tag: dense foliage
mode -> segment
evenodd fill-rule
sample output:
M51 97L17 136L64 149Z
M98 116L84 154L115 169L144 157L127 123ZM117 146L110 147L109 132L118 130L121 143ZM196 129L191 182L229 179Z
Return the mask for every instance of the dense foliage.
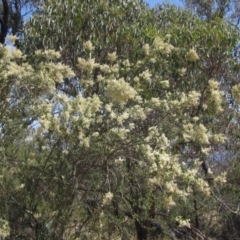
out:
M164 5L151 9L141 1L69 0L61 1L47 0L38 8L30 21L25 24L23 38L13 47L0 46L1 116L0 154L2 159L0 167L0 236L4 239L153 239L240 239L238 227L240 220L238 209L239 200L238 125L239 120L238 106L240 99L240 87L238 79L239 63L235 53L239 39L238 29L222 18L204 19L187 10ZM10 35L9 40L14 44L16 37Z

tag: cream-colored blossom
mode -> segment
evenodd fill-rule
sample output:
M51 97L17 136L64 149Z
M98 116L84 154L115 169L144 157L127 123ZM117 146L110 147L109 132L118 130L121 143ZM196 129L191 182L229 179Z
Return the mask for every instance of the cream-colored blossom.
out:
M111 202L113 197L113 193L112 192L108 192L104 195L103 200L103 205L109 205Z
M139 83L140 80L139 77L135 76L133 79L135 83Z
M150 70L146 70L144 71L140 74L138 75L145 80L149 81L150 83L151 81L152 74L148 71Z
M211 78L208 82L209 85L211 89L217 89L219 87L219 83L216 81L212 79Z
M99 136L99 132L95 132L91 135L94 137L98 137Z
M220 84L216 81L212 79L208 81L209 85L209 93L208 100L207 104L209 105L210 109L216 112L216 113L221 112L225 109L222 108L223 94L223 92L218 89L219 85Z
M111 72L111 69L109 65L105 64L101 65L100 64L100 68L104 73L108 73Z
M139 95L135 96L135 99L134 99L136 103L140 104L143 103L143 98Z
M154 40L153 44L153 48L157 51L159 51L165 54L167 54L171 53L174 48L171 44L165 43L160 37L156 37Z
M184 219L181 217L177 217L176 220L179 224L179 227L186 227L191 228L190 219Z
M226 176L226 172L224 172L222 173L215 178L214 181L219 184L222 185L226 183L227 181Z
M146 159L147 159L149 163L151 163L155 162L156 157L155 154L154 150L152 148L149 144L141 144L140 149L140 151L144 154Z
M196 62L194 61L199 60L199 57L195 49L193 48L194 49L190 49L187 55L189 61Z
M110 73L114 74L114 76L118 76L119 69L119 65L117 64L113 64L115 65L111 65L110 68Z
M23 57L23 54L19 49L15 48L12 50L12 56L10 56L14 59L19 59Z
M156 137L160 136L159 135L158 128L157 126L151 126L153 127L149 127L148 132L149 130L149 135L151 138Z
M186 73L187 69L186 68L182 68L178 70L180 71L179 72L180 76L182 76L183 77Z
M125 70L130 70L131 64L129 60L127 59L126 59L122 62L123 66L127 69Z
M134 123L129 123L129 128L130 130L134 129L135 125Z
M129 113L125 112L123 112L123 113L117 116L117 122L120 124L122 124L125 120L129 118Z
M95 68L99 66L99 64L95 63L95 59L94 58L90 59L87 60L82 58L78 58L78 67L84 71L87 72L91 73L93 70Z
M51 50L52 49L48 50L39 50L35 51L35 55L38 57L42 57L48 59L58 59L62 56L61 55L58 51Z
M166 39L170 40L169 39L171 38L171 34L167 34L165 35Z
M110 129L110 132L117 135L119 138L123 140L126 139L127 134L129 133L129 129L122 128L118 128L117 127Z
M3 237L4 239L8 236L10 235L10 228L9 223L8 221L1 218L0 219L0 235L1 239Z
M232 89L233 95L236 103L239 104L240 102L240 84L238 84L232 87Z
M195 116L191 119L195 122L197 122L199 119L199 117Z
M207 104L203 103L205 104L202 104L203 111L204 110L208 109L208 108Z
M113 111L111 111L109 117L112 119L116 119L117 118L117 114Z
M202 144L208 144L209 142L210 135L208 133L206 128L203 124L195 125L189 123L183 126L183 138L186 140L193 140Z
M62 151L63 154L66 155L70 152L69 151L65 149L65 150Z
M116 61L117 60L117 56L116 52L112 52L114 53L108 53L108 59L111 63Z
M165 199L166 206L168 209L176 205L176 203L173 199L171 195L169 196Z
M133 118L138 119L142 119L142 120L146 119L146 115L145 110L142 106L138 105L133 106L132 108L130 108L129 112Z
M94 50L94 48L91 41L89 40L87 41L84 43L83 42L83 46L85 50L90 52Z
M177 163L174 163L172 164L171 169L176 176L180 176L182 173L181 165L180 164L176 162Z
M160 82L161 86L164 88L169 88L170 85L168 80L164 80Z
M149 55L150 51L150 47L149 44L145 44L143 47L143 48L145 55Z
M223 99L222 95L223 97L222 91L216 90L211 90L210 97L210 103L213 103L215 105L215 109L218 111L223 111L223 107L222 109L221 104Z
M97 80L100 82L104 80L104 78L100 73L97 77Z
M196 179L195 182L198 189L203 192L206 196L210 196L211 192L211 189L208 183L203 179Z
M140 60L137 60L136 64L135 62L134 68L136 68L136 69L140 68L144 65L144 61Z
M10 35L7 36L7 40L11 42L12 44L16 44L15 43L18 39L19 38L15 35L10 34Z
M208 156L210 151L211 151L211 147L202 147L201 149L201 153L202 153Z
M164 168L171 162L171 158L170 155L164 152L161 153L157 155L159 156L157 156L159 168L163 169Z
M168 147L170 142L169 141L167 137L166 138L165 134L163 134L159 137L158 141L158 145L160 149L164 149Z
M159 98L153 97L155 98L151 98L151 104L153 104L153 106L157 107L161 106L161 100Z
M155 177L151 178L148 179L148 184L152 187L154 187L158 185L158 179Z
M156 63L157 59L156 61L156 58L153 57L149 59L149 62L152 63Z
M105 105L105 109L107 112L111 112L112 111L113 103L110 103Z
M212 140L217 143L224 143L226 140L227 139L226 136L220 133L219 134L215 134L212 136Z
M115 101L121 103L125 103L130 99L134 98L137 93L136 92L127 82L125 82L123 78L121 78L117 80L115 79L109 82L107 87L106 90L106 94L110 97Z
M147 166L145 162L143 161L138 161L138 165L142 168Z
M114 160L116 161L113 161L117 164L121 164L127 159L120 157Z
M187 103L189 105L195 106L199 103L199 99L201 95L199 92L194 91L190 91L186 97L185 99L185 103Z
M167 182L165 185L166 190L168 193L172 193L176 192L176 191L178 188L176 184L177 183L171 182Z
M158 168L156 163L154 162L153 162L150 167L149 171L151 172L149 173L157 172Z
M60 83L63 82L63 79L69 77L73 77L74 75L72 69L65 65L61 63L53 64L55 63L50 63L44 67L51 69L50 70L48 74L52 79L54 83L56 82Z

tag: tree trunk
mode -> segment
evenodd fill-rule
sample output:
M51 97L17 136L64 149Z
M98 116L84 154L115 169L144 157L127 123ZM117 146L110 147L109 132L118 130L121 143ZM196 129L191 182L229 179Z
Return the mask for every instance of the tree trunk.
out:
M137 239L140 240L147 240L148 236L148 231L143 225L142 223L137 220L135 220L135 225L137 233Z
M5 40L8 30L9 13L9 4L7 0L2 0L3 8L3 16L4 17L0 18L1 29L0 38L0 43L3 44L5 43Z

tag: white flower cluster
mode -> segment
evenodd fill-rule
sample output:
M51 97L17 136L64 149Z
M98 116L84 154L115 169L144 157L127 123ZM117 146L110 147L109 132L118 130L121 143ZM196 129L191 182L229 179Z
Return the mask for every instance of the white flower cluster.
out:
M89 40L84 43L83 44L84 49L89 52L93 51L94 49L94 48L91 41Z
M47 50L41 51L43 50L37 50L36 52L35 50L35 55L38 57L40 57L53 60L55 59L59 59L61 56L61 54L60 53L53 50Z
M209 93L210 91L208 102L209 108L210 106L212 111L213 109L214 113L218 113L223 111L223 109L221 105L223 100L223 92L218 89L219 87L219 83L216 81L212 79L208 81L209 85Z
M240 102L240 84L238 84L232 87L232 89L233 95L236 102L238 105Z
M121 163L125 162L125 158L120 157L116 159L115 158L115 163L118 165L123 164Z
M87 59L82 58L78 58L78 67L83 70L83 71L88 73L92 73L93 69L99 66L99 64L95 63L95 59L94 58L86 60Z
M146 119L146 113L145 108L138 104L138 106L136 103L136 105L130 108L129 112L133 118L138 119L142 119L142 120Z
M11 42L12 44L16 44L15 43L18 39L19 38L15 35L10 34L10 35L7 36L7 40Z
M192 62L196 62L195 61L199 60L199 57L195 49L193 48L191 49L190 49L187 55L188 60Z
M113 197L113 193L112 192L108 192L104 195L103 200L103 205L109 205L111 202Z
M179 224L179 227L186 227L191 228L190 221L190 219L184 219L181 217L177 217L176 220Z
M227 182L226 177L226 172L224 172L220 174L214 179L215 182L221 185L225 184Z
M183 77L186 73L187 69L186 68L182 68L178 70L180 71L179 72L180 76L182 76Z
M143 47L143 49L146 56L147 54L147 57L150 53L150 48L149 44L145 44Z
M5 238L10 235L10 231L9 222L1 218L0 219L0 237L3 238L1 237Z
M183 136L184 140L188 141L191 140L195 141L201 144L209 144L209 142L210 134L209 134L207 129L203 124L195 125L191 123L190 123L183 125Z
M169 88L170 85L168 80L162 80L164 81L160 81L160 85L161 83L162 88L166 89Z
M150 72L148 71L150 70L147 70L143 71L140 75L139 73L139 77L140 77L145 80L149 82L151 82L151 78L152 76Z
M121 103L126 103L129 99L133 99L136 96L137 92L126 82L125 82L123 78L119 78L121 79L115 79L111 81L108 82L108 85L106 89L106 94L114 101Z
M111 63L116 61L117 60L117 56L116 52L112 52L114 53L108 53L108 59Z
M50 78L52 79L54 83L58 82L59 83L63 82L63 79L67 77L73 77L74 75L73 71L68 67L65 67L67 66L61 63L55 63L57 64L52 63L49 63L47 67L50 69L48 73Z
M156 51L158 51L164 54L168 54L172 52L175 49L173 45L172 47L172 45L165 42L159 37L156 37L154 40L153 45L153 49Z
M199 92L193 91L188 92L187 94L183 92L178 94L179 101L178 99L170 100L169 102L165 102L166 108L168 109L169 107L178 108L188 107L197 106L199 103L199 99L201 95ZM162 102L163 105L164 101L164 99ZM169 96L170 97L171 97L170 93Z

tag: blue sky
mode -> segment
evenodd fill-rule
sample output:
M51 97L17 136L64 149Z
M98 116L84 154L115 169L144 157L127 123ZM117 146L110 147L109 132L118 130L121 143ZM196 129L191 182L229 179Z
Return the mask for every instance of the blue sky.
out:
M166 2L169 3L174 4L180 6L182 5L182 1L180 0L145 0L150 6L151 7L152 7L157 4L160 3Z

